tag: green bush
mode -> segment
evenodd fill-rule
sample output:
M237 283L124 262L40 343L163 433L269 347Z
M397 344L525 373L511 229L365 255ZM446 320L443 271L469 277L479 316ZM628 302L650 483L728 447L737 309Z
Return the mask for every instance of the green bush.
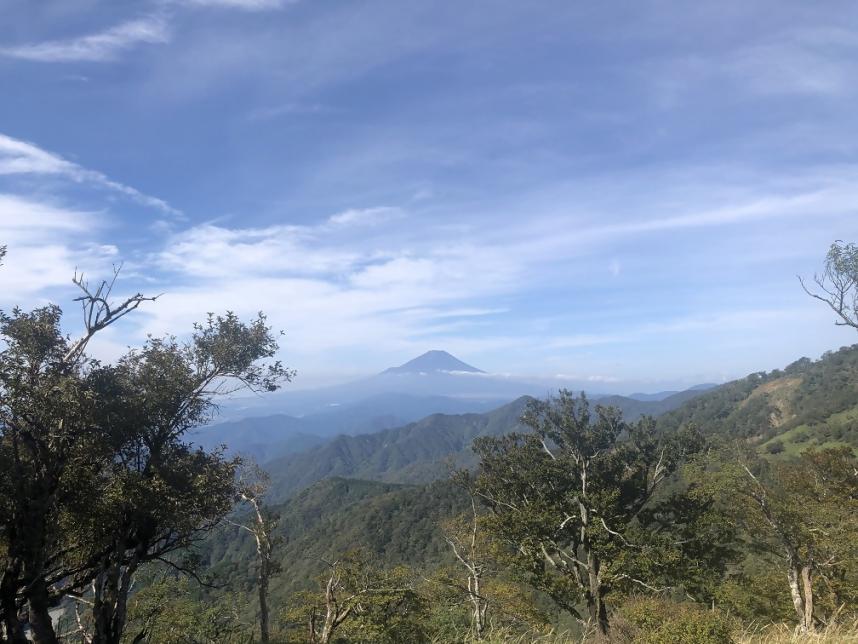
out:
M678 602L654 598L636 598L625 603L619 611L620 618L630 623L634 631L633 641L639 644L729 644L733 641L730 634L731 626L728 618L718 611L712 611L692 602Z
M767 447L767 452L770 454L778 454L784 452L784 446L782 441L778 440L770 443Z

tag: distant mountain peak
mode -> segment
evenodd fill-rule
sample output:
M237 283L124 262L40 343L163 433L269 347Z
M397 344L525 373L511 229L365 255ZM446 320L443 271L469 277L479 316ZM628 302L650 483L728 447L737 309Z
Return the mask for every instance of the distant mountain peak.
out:
M484 373L483 371L472 366L458 359L446 351L440 350L431 350L397 367L393 367L386 370L382 373L395 374L441 372L457 372Z

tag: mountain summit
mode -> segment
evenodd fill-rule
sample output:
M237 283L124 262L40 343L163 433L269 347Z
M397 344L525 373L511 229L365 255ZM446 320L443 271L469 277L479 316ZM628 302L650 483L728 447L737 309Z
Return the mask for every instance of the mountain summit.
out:
M408 374L438 372L452 372L456 371L460 372L483 373L483 371L465 363L455 357L446 351L438 350L431 350L411 360L400 366L387 369L382 373L389 374Z

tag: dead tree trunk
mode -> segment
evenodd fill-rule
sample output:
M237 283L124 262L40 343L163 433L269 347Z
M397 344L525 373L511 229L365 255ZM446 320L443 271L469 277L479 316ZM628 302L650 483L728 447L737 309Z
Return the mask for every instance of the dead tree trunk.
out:
M488 606L488 598L484 595L481 587L486 568L478 541L479 519L473 494L471 494L472 515L467 528L453 524L444 528L444 538L451 547L456 558L465 569L467 574L466 585L467 600L472 604L472 631L477 640L482 639L485 632Z
M252 534L256 545L258 569L257 586L260 614L260 639L263 644L268 644L270 640L270 612L268 604L268 592L271 577L278 571L279 567L273 557L276 540L273 533L277 523L277 517L272 515L264 509L262 503L263 497L268 488L268 475L253 462L243 467L239 478L237 500L250 506L253 512L251 526L231 521L228 522Z

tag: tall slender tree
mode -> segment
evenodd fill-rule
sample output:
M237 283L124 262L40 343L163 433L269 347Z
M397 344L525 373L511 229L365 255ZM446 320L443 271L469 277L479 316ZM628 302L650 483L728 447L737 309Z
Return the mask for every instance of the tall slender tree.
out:
M250 533L255 540L257 559L257 588L259 607L260 639L263 644L270 642L270 614L268 594L271 577L281 570L279 563L274 556L274 550L280 539L274 534L280 517L264 505L264 497L270 485L270 476L255 463L246 461L240 468L236 490L237 500L251 510L248 523L228 520L232 524Z

